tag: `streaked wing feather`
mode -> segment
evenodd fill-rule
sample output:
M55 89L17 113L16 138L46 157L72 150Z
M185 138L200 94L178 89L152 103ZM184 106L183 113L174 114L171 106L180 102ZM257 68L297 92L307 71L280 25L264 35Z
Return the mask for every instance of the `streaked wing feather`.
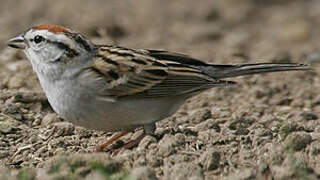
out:
M115 97L126 97L130 96L143 97L155 97L174 96L202 91L210 88L214 86L234 84L231 82L216 80L210 77L197 68L192 66L202 61L193 64L190 58L187 63L183 63L177 60L173 60L173 56L169 58L152 56L148 50L133 50L119 47L109 46L99 46L97 52L96 57L92 62L91 70L97 77L102 76L106 79L106 87L104 91L104 95ZM181 59L185 58L181 55Z
M137 96L150 97L155 97L174 96L192 94L196 92L200 92L206 90L215 86L223 86L234 85L235 83L231 81L221 81L223 80L212 81L204 79L198 78L200 77L182 76L169 76L169 77L162 82L162 83L154 85L154 86L147 90L143 92L136 94Z
M162 60L167 60L185 65L185 66L189 65L190 66L206 66L207 64L201 61L194 58L188 56L184 54L172 52L167 51L155 50L146 50L148 54L149 55L157 59Z

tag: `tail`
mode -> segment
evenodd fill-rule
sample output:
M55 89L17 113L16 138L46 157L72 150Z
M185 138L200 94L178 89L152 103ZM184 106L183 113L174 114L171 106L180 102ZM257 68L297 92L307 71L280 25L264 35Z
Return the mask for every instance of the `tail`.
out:
M226 78L239 76L246 75L264 73L274 72L285 71L298 71L313 70L304 64L286 63L260 63L258 64L253 64L231 65L214 65L214 64L204 67L206 73L210 76L214 78L220 79L221 78Z

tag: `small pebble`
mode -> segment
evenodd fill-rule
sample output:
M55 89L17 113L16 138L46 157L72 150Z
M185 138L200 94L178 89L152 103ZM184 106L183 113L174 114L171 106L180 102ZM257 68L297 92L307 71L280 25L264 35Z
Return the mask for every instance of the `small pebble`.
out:
M219 153L215 149L211 148L209 149L205 152L202 155L200 159L202 161L199 163L203 164L204 168L206 168L208 170L214 170L218 168L219 166L220 159L221 157Z
M11 133L15 127L17 127L20 123L14 119L9 116L2 114L0 114L0 133L7 134Z
M7 151L2 150L1 152L0 150L0 159L5 158L9 156L9 152Z
M249 169L243 169L245 170L238 171L229 175L229 176L223 179L227 180L247 180L256 179L255 172L254 174L253 170Z
M12 132L13 128L13 126L8 122L0 122L0 133L4 134L8 134L8 133Z
M200 109L195 110L190 113L190 121L195 123L199 123L204 121L210 118L212 118L212 115L210 110L206 108L202 109L198 110Z
M199 165L191 163L178 163L180 164L175 164L173 167L169 168L170 167L165 167L164 174L164 179L177 180L184 180L188 179L197 180L202 180L204 179L202 169Z
M58 122L59 120L58 116L56 116L58 115L54 113L50 113L46 115L45 115L42 120L42 125L47 126L53 124L54 122Z
M72 135L74 134L74 130L75 128L73 124L68 122L56 122L58 123L54 123L54 131L55 137L61 136L65 136Z
M20 76L15 76L11 77L8 83L9 90L10 89L16 89L20 88L24 86L24 82L25 82L23 78Z
M310 135L308 133L304 132L294 132L290 134L285 138L284 145L287 149L295 151L299 151L303 149L309 144L310 144L312 139Z
M297 124L288 122L289 123L285 123L280 127L279 131L281 139L284 140L291 132L296 131L298 127L297 128Z
M174 148L176 143L174 136L170 134L167 134L160 140L159 145L159 154L162 156L166 157L172 154L175 150Z
M149 167L140 167L133 169L130 175L131 178L141 180L157 180L157 178L155 174L154 170Z
M318 118L318 116L310 112L304 112L299 115L304 118L306 120L317 120Z
M157 139L155 137L151 136L147 135L149 136L144 137L139 144L138 148L141 149L146 149L150 146L149 145L157 142Z

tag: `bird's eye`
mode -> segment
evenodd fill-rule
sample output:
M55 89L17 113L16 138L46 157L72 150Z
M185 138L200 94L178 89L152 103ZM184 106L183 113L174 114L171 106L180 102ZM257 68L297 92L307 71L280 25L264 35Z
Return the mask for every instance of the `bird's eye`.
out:
M45 41L45 38L39 35L38 35L34 37L34 41L37 45L38 44L42 42Z

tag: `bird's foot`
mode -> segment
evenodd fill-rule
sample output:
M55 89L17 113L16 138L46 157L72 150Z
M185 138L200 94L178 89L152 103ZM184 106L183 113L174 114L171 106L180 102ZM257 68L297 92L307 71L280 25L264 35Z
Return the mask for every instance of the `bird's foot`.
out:
M100 145L96 146L95 151L96 152L101 152L104 148L113 143L120 138L125 135L129 133L131 131L125 131L121 132L115 135L108 140L104 143Z
M144 131L142 134L135 139L123 144L119 145L120 144L115 144L111 146L111 147L107 149L108 152L112 152L113 155L116 155L121 151L125 149L130 149L138 145L143 138L147 135ZM131 131L125 131L117 134L112 137L107 141L104 143L100 145L96 146L95 151L96 152L100 152L108 146L112 144L120 138L125 135L129 133Z
M135 139L130 141L126 143L120 147L116 149L111 150L113 151L113 155L116 155L121 151L125 149L130 149L138 145L143 138L147 135L144 131L142 134Z

